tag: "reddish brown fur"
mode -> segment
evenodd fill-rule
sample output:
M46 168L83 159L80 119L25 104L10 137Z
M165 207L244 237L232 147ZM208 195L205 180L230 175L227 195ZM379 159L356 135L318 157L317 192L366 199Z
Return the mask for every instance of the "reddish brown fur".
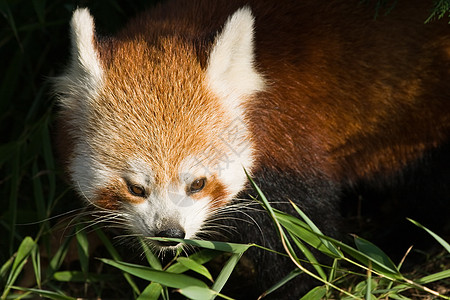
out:
M442 22L426 25L422 24L427 12L424 6L408 2L403 6L401 2L391 15L374 20L372 9L346 0L344 4L334 3L322 9L316 0L303 15L279 20L276 26L299 29L288 36L272 32L271 37L279 37L277 42L266 38L272 29L267 21L257 26L257 50L261 70L273 81L272 88L260 100L249 105L253 122L253 130L259 141L259 149L263 149L263 164L273 164L283 170L298 165L299 158L306 159L304 172L323 173L337 180L345 178L350 181L380 172L384 174L394 172L421 155L424 150L434 147L449 137L450 121L450 90L450 59L448 55L450 35L450 27ZM406 16L414 20L412 24L406 21Z
M256 66L268 83L266 91L258 94L246 103L246 113L258 155L256 165L294 171L305 176L314 176L348 182L371 177L378 173L393 173L450 137L450 27L445 20L424 25L430 4L425 1L400 1L392 12L375 20L373 7L363 5L358 1L336 1L326 4L313 0L279 4L268 1L171 1L135 19L113 40L98 41L100 56L107 75L106 85L84 133L93 137L92 146L110 168L120 170L126 160L136 153L146 153L146 157L139 157L154 166L157 183L176 180L181 160L189 155L198 155L207 144L217 141L217 136L232 119L220 102L205 86L205 68L213 40L230 14L248 3L256 17L255 30ZM139 111L141 100L156 103L147 111ZM107 108L114 107L114 114ZM176 118L167 113L173 111Z
M259 155L258 165L270 165L283 170L294 169L304 174L319 174L339 180L345 178L350 181L378 173L392 173L421 156L424 150L434 147L449 138L450 92L450 27L443 21L424 24L430 4L425 1L399 1L393 12L374 20L374 7L362 5L357 1L336 1L326 5L318 1L307 1L276 5L268 1L248 1L256 17L256 66L270 83L267 91L248 103L247 110ZM177 2L166 3L163 9L141 16L122 33L123 37L140 31L150 44L158 44L167 32L185 38L199 49L200 61L204 62L210 48L211 34L220 29L227 17L247 1ZM272 9L282 11L273 14Z
M114 161L106 162L112 166L121 164L136 153L142 153L139 149L145 149L146 157L138 157L151 163L154 168L156 184L177 179L180 164L186 156L199 154L206 145L214 142L214 138L229 122L228 116L224 109L206 89L201 89L204 84L203 72L200 67L189 63L196 60L191 49L181 49L177 40L167 39L162 42L163 50L152 50L147 48L145 41L116 43L113 52L113 59L107 66L107 74L106 88L89 124L92 134L104 139L104 143L93 144L95 151ZM104 125L112 125L102 121L109 118L114 119L113 128ZM218 116L212 119L203 118L204 114ZM106 107L113 106L115 110L110 114ZM192 84L199 90L193 94ZM141 104L140 101L154 103L150 105Z

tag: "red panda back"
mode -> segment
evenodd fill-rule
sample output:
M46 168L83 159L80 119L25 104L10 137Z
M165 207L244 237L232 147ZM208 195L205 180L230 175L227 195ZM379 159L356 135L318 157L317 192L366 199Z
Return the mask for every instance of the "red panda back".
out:
M338 2L322 5L314 0L302 7L305 11L294 10L275 20L256 19L256 50L257 64L269 82L269 89L247 105L251 115L251 127L258 142L258 149L264 149L261 154L262 164L271 164L283 170L293 168L305 174L323 174L339 181L351 181L379 174L392 174L421 156L425 150L432 149L450 138L450 27L447 20L423 24L427 16L426 3L398 3L393 12L375 19L372 7L350 1Z

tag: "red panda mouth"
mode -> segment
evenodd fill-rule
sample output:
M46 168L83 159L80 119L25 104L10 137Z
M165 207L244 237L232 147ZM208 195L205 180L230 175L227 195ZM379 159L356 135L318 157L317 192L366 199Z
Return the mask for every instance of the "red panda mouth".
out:
M180 227L182 226L174 226L159 232L156 235L156 237L167 238L177 238L181 239L185 238L185 231ZM166 247L173 247L178 245L180 243L177 241L171 241L167 240L162 241L160 240L156 242L161 245L159 246Z

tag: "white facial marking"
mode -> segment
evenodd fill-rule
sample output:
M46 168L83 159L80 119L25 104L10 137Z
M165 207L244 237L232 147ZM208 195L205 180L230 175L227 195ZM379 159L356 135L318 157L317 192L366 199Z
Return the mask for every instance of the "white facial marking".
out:
M143 160L135 159L128 162L128 176L132 175L136 183L140 184L152 191L144 202L137 204L128 204L126 208L129 214L134 216L130 221L133 229L136 233L150 236L154 236L169 226L178 224L185 231L185 238L194 238L199 231L207 216L209 200L208 197L199 200L195 200L186 193L187 182L193 178L189 173L180 173L178 182L165 183L157 185L152 177L151 166Z

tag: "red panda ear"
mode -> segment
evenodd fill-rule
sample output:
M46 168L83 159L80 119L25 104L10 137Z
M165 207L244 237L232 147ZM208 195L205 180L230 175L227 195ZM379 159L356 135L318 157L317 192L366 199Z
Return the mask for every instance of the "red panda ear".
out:
M242 102L244 97L252 94L257 91L262 90L264 86L264 82L262 76L254 69L254 47L253 43L254 29L254 18L249 7L245 7L238 10L227 20L221 33L217 36L208 61L207 72L208 82L213 91L221 97L231 102L232 107L237 107Z
M74 108L83 105L79 102L95 98L102 83L103 73L102 67L96 47L94 21L88 9L84 8L78 8L73 14L71 22L71 40L72 44L71 53L71 62L64 75L55 79L55 88L60 97L61 104L68 108Z

